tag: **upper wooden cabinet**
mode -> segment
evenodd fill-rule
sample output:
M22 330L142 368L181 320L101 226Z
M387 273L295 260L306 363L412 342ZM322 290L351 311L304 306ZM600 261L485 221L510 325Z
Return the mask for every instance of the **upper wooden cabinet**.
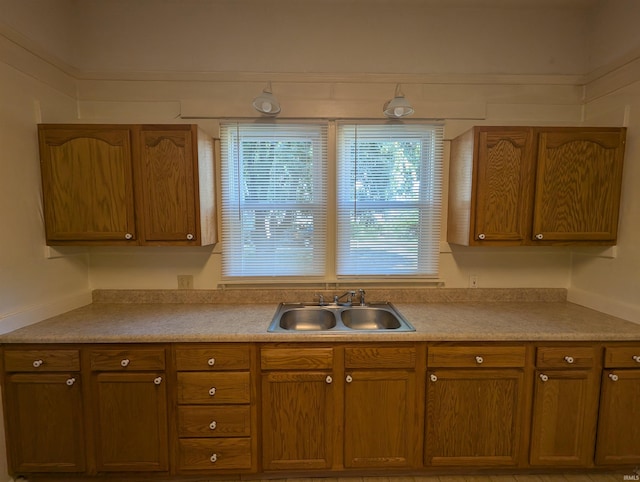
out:
M448 242L470 246L502 246L570 244L594 244L611 245L616 243L626 128L590 128L476 127L452 140L449 195Z
M117 244L165 245L208 245L216 242L213 149L213 140L194 125L63 125L43 124L38 126L39 134L44 209L47 245L94 245Z

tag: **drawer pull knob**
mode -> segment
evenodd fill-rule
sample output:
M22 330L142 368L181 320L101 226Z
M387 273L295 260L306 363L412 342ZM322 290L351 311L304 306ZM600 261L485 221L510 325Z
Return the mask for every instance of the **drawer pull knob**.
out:
M208 393L209 393L210 396L214 396L216 393L216 389L217 388L213 387L211 388L210 388Z
M481 356L476 356L475 359L477 364L482 364L484 361L483 357Z
M217 427L217 423L216 421L212 421L209 425L210 430L215 430Z
M215 453L211 455L210 459L211 463L215 463L217 460L217 456L218 458L217 453L216 455Z
M640 363L640 355L636 355L632 356L632 358L635 362Z
M347 375L345 380L346 380L347 383L351 383L353 380L352 376L351 375Z
M128 359L125 359L121 360L120 364L123 368L128 366L130 362L130 360Z
M327 376L325 380L327 384L331 384L333 380L331 376Z
M611 373L608 375L611 380L615 382L618 381L619 378L618 375Z
M573 364L574 362L574 358L570 356L565 356L564 359L568 364Z
M38 368L43 365L44 361L40 359L38 360L33 361L33 366L34 368Z
M125 239L127 240L131 240L133 237L134 236L130 233L126 233L125 235Z
M544 382L548 381L549 377L548 376L544 374L540 374L539 376L542 381Z
M215 358L211 357L213 358L208 359L207 364L210 366L214 366L215 364Z
M187 240L192 240L194 239L194 235L190 233L189 232L186 236Z
M435 382L438 380L437 376L435 374L431 374L430 377L430 381Z
M543 234L536 234L535 237L536 240L542 240L544 238Z
M482 233L478 235L478 239L481 240L485 240L486 237L485 234Z
M66 384L67 386L71 386L75 384L76 379L72 377L66 380Z
M156 385L160 385L162 382L162 377L156 377L154 380L154 384Z

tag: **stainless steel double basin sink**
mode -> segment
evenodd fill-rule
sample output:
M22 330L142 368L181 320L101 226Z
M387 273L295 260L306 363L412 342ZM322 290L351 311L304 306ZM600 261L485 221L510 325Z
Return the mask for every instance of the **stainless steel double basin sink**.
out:
M391 303L385 302L368 304L364 306L308 303L280 303L267 332L324 332L328 333L356 331L361 332L408 332L415 331L414 327L409 323Z

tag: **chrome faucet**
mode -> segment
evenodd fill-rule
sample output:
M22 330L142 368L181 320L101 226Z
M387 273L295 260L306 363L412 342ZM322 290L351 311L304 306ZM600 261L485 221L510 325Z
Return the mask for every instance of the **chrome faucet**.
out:
M339 304L339 300L347 296L347 299L345 305L351 305L352 303L353 296L355 296L355 291L348 291L343 294L339 296L335 294L333 301L335 305Z
M366 306L365 296L365 292L366 293L364 289L359 289L358 292L359 292L360 300L360 306Z

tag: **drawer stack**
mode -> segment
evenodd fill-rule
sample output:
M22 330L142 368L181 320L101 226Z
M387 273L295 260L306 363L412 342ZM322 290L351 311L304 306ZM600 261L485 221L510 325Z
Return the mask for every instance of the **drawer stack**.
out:
M178 387L178 471L249 470L254 467L254 456L252 448L251 382L250 378L251 352L250 346L244 344L232 345L213 344L209 345L178 345L175 353Z

